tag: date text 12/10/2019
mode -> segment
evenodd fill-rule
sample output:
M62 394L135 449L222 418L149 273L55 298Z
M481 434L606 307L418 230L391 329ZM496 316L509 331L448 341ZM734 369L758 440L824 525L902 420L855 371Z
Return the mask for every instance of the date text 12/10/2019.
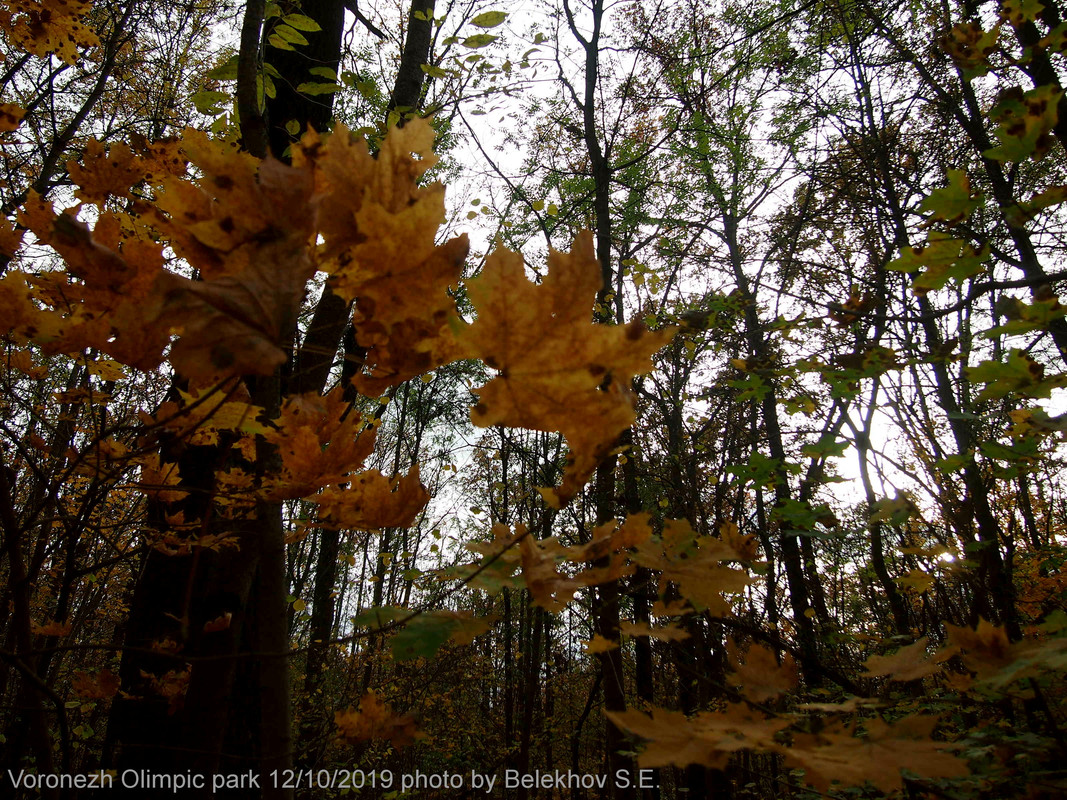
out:
M408 791L420 789L480 789L489 794L497 785L503 788L582 789L602 789L607 787L610 779L616 788L653 788L655 784L654 770L642 769L634 771L618 770L612 778L605 774L579 773L567 770L521 772L517 770L505 770L503 775L487 774L475 771L465 772L428 772L395 773L389 770L372 771L336 769L324 770L286 770L271 772L272 786L285 788L354 789L370 788L397 789Z

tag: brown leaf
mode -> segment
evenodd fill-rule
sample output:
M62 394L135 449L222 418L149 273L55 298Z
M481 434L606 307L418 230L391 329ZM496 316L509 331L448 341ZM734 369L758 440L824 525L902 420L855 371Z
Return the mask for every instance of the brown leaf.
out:
M69 623L62 623L58 621L51 621L42 625L31 624L31 632L35 635L61 637L69 635L72 630L72 625Z
M74 695L86 700L111 698L117 693L120 687L120 678L110 670L106 668L94 674L80 670L75 671L71 686Z
M772 649L753 643L747 651L743 662L739 661L735 642L731 639L728 644L729 660L735 671L729 678L730 685L741 686L744 697L758 703L775 698L796 688L798 684L797 667L791 655L787 653L783 655L781 665Z

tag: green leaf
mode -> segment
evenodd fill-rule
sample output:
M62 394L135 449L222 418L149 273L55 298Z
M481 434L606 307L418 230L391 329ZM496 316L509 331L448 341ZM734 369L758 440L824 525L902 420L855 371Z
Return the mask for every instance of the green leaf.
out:
M485 47L490 44L498 38L497 36L489 34L476 34L465 39L462 43L464 47L473 49Z
M1008 461L1030 460L1038 456L1038 440L1033 437L1027 437L1018 440L1011 445L1005 445L992 441L984 442L979 445L979 449L983 454L992 459Z
M224 62L211 70L206 75L207 78L215 80L235 80L237 76L238 62L239 56L235 54Z
M274 17L278 17L282 15L282 8L276 3L268 2L265 7L264 18L269 19Z
M772 511L773 516L789 524L789 533L806 533L812 531L817 523L830 514L829 507L823 504L813 508L806 503L790 498L786 498L774 507Z
M949 185L943 188L934 190L923 202L920 206L920 210L932 212L931 219L949 222L958 222L969 216L973 210L981 204L981 196L971 197L969 180L966 172L962 170L949 170L947 174Z
M318 66L309 68L309 74L310 74L325 78L329 81L333 82L337 82L338 78L336 70L329 67Z
M977 397L978 401L999 399L1014 393L1029 398L1048 398L1054 388L1061 388L1067 385L1067 375L1061 374L1045 379L1044 374L1044 367L1020 349L1013 349L1005 362L989 360L966 370L967 377L974 383L983 383L987 385Z
M312 32L317 32L322 30L321 26L313 19L305 15L295 13L285 15L282 19L283 22L292 27L301 31Z
M273 34L268 37L268 43L275 48L282 50L295 51L295 48L280 36L276 34Z
M290 119L284 126L286 131L292 136L297 136L300 132L300 123L295 119Z
M990 114L990 119L1000 124L995 134L1001 145L982 153L989 158L1002 161L1022 161L1032 156L1039 159L1051 146L1050 132L1057 122L1057 105L1064 92L1053 85L1043 85L1024 93L1017 86L1002 93L1000 102Z
M496 11L489 11L476 16L469 22L478 27L487 29L499 26L507 19L508 15L506 12Z
M274 29L274 33L282 38L289 43L297 45L309 45L308 41L299 31L292 27L284 24L278 26Z
M318 95L334 93L342 88L341 85L334 83L314 83L309 82L299 84L296 88L296 92L308 95Z
M199 113L210 115L214 115L220 113L222 109L220 105L229 101L231 96L227 93L209 90L196 93L190 98Z
M453 634L455 627L455 620L440 617L427 612L408 622L391 640L390 645L393 656L398 662L420 658L431 658L437 651Z
M914 503L905 496L899 495L893 499L876 500L870 504L869 522L886 522L892 525L903 525L917 510Z
M949 456L935 462L935 467L944 473L952 473L963 469L969 460L966 456L957 454Z
M1000 16L1014 27L1018 28L1028 22L1033 22L1037 19L1044 7L1042 0L1003 0L1001 5Z
M429 64L423 64L419 66L423 72L428 75L435 78L447 78L450 73L441 67Z
M823 433L817 442L804 445L801 449L802 454L807 457L814 458L819 458L828 456L833 457L841 457L850 444L846 441L837 442L835 434L830 433Z
M902 248L900 256L886 265L889 270L913 273L923 270L910 287L915 295L922 296L930 291L943 288L951 279L960 283L984 271L983 262L988 258L990 251L987 245L979 252L970 244L941 232L932 232L925 246Z

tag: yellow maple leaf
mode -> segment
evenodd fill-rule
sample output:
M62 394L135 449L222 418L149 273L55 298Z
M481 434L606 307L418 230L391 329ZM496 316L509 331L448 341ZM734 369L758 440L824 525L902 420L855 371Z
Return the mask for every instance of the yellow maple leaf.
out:
M52 54L69 64L74 64L80 57L79 48L85 49L99 45L98 36L82 22L91 12L91 0L7 0L0 9L0 28L6 30L13 43L31 53L43 58Z
M564 609L582 583L574 578L560 574L556 567L556 560L565 557L565 550L554 537L539 542L528 535L519 539L522 569L522 576L535 604L553 612L558 612ZM524 525L517 527L517 534Z
M794 734L792 747L779 747L787 762L805 769L804 781L825 792L833 781L848 785L861 785L867 780L885 792L889 792L902 788L901 769L906 769L926 778L959 777L969 774L965 762L944 751L954 749L951 744L931 740L931 734L938 721L936 716L914 715L890 724L876 718L865 721L866 735L863 739L855 736L855 726L839 722L828 726L817 734Z
M79 188L75 194L79 199L102 207L109 197L131 198L130 189L145 177L145 169L142 161L126 143L113 143L105 149L105 143L92 138L86 145L81 161L71 160L66 165L71 179Z
M864 663L867 677L887 677L895 681L908 681L921 679L938 672L941 666L927 657L926 648L929 638L924 636L911 645L901 648L890 656L871 655Z
M323 525L343 529L370 530L389 527L407 528L411 526L430 498L429 494L419 481L419 469L417 463L406 476L389 479L376 470L369 470L351 477L346 488L330 486L311 499L319 505L319 516Z
M522 256L501 247L488 257L481 275L467 282L468 294L477 311L477 320L458 334L468 353L499 373L476 391L480 401L471 412L474 423L484 428L497 424L563 433L571 450L560 487L541 491L549 505L557 509L573 498L616 444L617 437L635 418L631 378L652 369L650 357L673 336L673 328L650 332L639 321L623 326L593 324L590 312L601 285L601 271L594 255L592 234L587 231L577 237L569 254L550 250L547 275L539 286L526 278Z
M588 654L592 655L610 651L616 649L620 646L618 642L607 639L599 634L595 634L592 639L582 641L584 651Z
M354 325L358 342L367 352L364 363L368 372L354 377L355 388L368 397L378 396L387 388L461 357L450 327L458 320L450 288L458 283L469 246L465 235L437 246L434 236L445 218L444 187L439 183L420 186L418 181L437 160L432 151L435 133L428 120L418 119L389 132L376 158L370 155L366 142L340 126L325 140L310 132L294 152L294 165L314 165L316 177L316 201L323 244L318 255L318 268L330 274L330 288L346 301L355 301Z
M664 641L677 641L689 638L690 634L686 631L673 625L653 626L644 623L622 622L619 630L626 635L641 637L649 637Z
M14 130L18 127L25 114L25 109L17 105L6 103L0 103L0 132L6 132Z
M662 537L649 539L637 545L634 559L639 565L662 572L662 579L677 582L683 597L699 608L707 608L715 615L726 615L729 611L729 604L723 595L741 591L752 581L746 572L723 562L738 560L739 554L731 544L710 536L698 536L686 520L665 520Z
M374 448L376 428L367 425L358 413L349 409L349 404L344 400L342 387L338 386L322 397L316 392L290 397L281 411L275 430L265 433L265 439L278 446L283 463L283 472L274 483L273 497L287 499L308 496L325 486L345 482L345 476L360 469Z
M733 752L742 749L773 749L778 746L773 736L791 724L789 719L767 717L761 713L753 711L743 704L730 703L723 710L704 712L690 718L682 713L653 707L650 716L635 710L605 713L616 725L648 741L638 759L641 767L682 766L700 764L715 768L724 766Z

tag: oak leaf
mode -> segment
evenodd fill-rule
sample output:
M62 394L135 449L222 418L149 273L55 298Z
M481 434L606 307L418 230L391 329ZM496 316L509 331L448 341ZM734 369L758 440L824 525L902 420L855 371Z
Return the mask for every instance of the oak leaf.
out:
M480 427L503 425L563 433L570 448L562 485L541 491L549 505L557 509L573 498L616 444L618 436L635 418L631 378L651 369L650 357L672 337L673 328L650 332L639 321L623 326L593 324L590 313L601 285L601 270L594 255L592 234L587 231L577 237L569 254L550 250L547 275L539 286L526 278L522 256L500 247L488 257L481 275L466 282L468 294L477 311L477 320L458 334L468 353L498 372L497 376L475 391L480 400L471 413L473 422Z

